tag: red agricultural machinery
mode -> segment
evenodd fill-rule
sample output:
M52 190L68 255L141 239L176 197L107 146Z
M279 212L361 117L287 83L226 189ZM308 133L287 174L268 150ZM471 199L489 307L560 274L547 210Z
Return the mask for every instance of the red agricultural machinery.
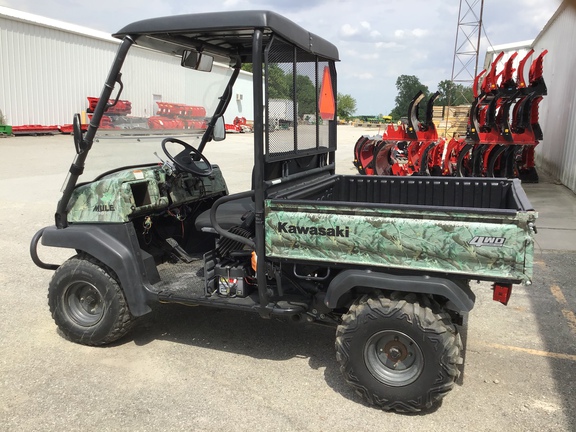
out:
M111 99L105 113L102 117L100 124L100 129L155 129L170 130L174 129L179 130L202 130L206 129L206 112L205 107L157 101L158 109L156 115L149 117L133 117L129 116L132 110L132 105L130 101L124 100L112 101ZM99 98L88 97L89 105L87 112L92 113L95 107L98 102Z
M525 65L535 51L531 50L519 63L516 71L513 65L518 54L514 53L505 63L501 71L497 73L497 67L505 53L499 54L488 69L481 72L474 80L474 100L470 109L466 137L448 139L440 137L432 119L434 102L441 93L436 93L428 99L424 121L419 120L419 107L425 95L420 91L409 104L407 124L388 125L381 135L360 137L354 148L354 164L362 175L392 175L401 176L416 175L451 176L519 177L526 182L538 182L538 177L534 164L534 148L543 137L539 121L539 103L547 93L543 75L543 59L548 51L543 51L531 64L527 83L524 76Z
M109 101L109 106L106 110L106 115L103 115L100 124L100 129L142 129L165 130L205 130L207 126L207 118L206 109L201 106L194 106L183 104L157 101L158 109L155 115L147 118L133 117L128 116L131 112L132 106L131 102L126 100L118 100L115 105L113 101ZM244 117L236 117L232 124L225 124L226 132L233 133L252 132L252 128ZM92 113L99 99L99 98L88 97L89 104L88 113Z
M148 117L148 124L151 129L184 129L188 130L193 129L202 130L206 129L207 124L205 120L206 118L206 111L204 107L173 103L161 102L156 102L159 109L156 116Z

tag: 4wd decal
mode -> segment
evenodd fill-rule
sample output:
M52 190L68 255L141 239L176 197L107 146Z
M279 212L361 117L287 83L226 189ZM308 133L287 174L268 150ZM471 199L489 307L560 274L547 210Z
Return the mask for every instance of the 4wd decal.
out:
M328 228L321 226L315 226L309 227L293 225L290 225L286 222L278 222L277 227L277 231L280 233L305 234L315 236L338 237L349 238L349 226L343 227L337 226Z
M503 237L493 237L475 236L468 244L479 247L485 246L492 247L502 247L507 239Z

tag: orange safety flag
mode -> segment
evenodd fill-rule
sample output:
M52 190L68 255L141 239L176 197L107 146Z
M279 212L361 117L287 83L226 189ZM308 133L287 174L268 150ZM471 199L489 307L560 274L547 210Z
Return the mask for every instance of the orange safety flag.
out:
M319 109L320 117L324 120L334 120L336 111L334 94L331 79L330 71L328 66L325 66L323 76L319 100Z

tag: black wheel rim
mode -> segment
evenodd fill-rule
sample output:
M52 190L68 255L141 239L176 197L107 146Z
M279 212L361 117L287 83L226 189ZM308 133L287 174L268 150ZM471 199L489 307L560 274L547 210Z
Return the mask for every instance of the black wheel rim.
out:
M408 385L414 382L421 375L424 365L424 358L421 350L417 343L407 335L401 332L393 330L385 330L374 334L369 338L365 345L364 354L364 358L366 366L370 372L376 379L384 384L395 387L399 387Z
M63 303L65 311L71 320L84 327L91 327L98 323L102 318L105 312L104 301L100 293L95 286L87 282L73 282L64 290Z

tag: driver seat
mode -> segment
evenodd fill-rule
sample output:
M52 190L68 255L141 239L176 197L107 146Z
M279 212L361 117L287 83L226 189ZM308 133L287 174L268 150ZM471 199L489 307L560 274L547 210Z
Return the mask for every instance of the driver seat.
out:
M218 223L223 229L228 230L237 226L241 226L248 216L255 211L254 200L250 197L243 197L222 204L217 208L216 217ZM210 208L196 217L195 226L198 231L217 233L216 232L211 223L210 216Z

